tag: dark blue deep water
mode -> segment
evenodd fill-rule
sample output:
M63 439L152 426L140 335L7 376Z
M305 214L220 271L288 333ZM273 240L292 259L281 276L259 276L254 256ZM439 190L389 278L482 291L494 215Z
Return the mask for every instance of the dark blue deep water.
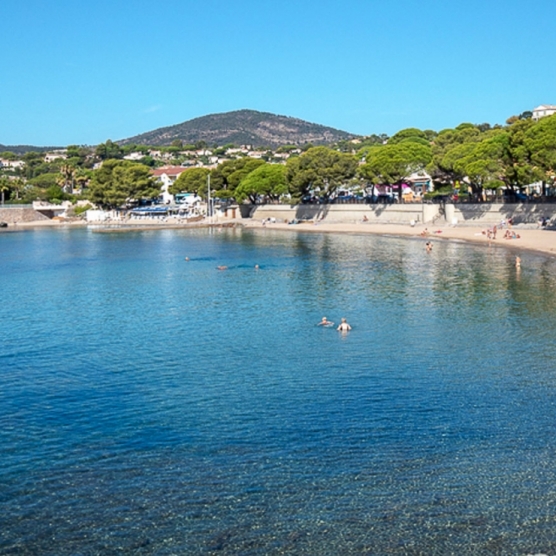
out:
M89 230L47 230L0 234L0 553L28 555L159 554L323 555L352 554L556 554L556 260L521 252L523 269L517 273L512 251L437 241L433 254L425 254L423 241L384 237L206 229L100 233ZM354 328L348 335L315 326L324 315L336 322L344 315Z

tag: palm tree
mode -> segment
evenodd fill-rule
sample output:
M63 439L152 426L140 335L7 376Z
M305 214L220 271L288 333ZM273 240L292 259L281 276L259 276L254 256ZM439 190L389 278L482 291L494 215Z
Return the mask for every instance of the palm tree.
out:
M5 201L5 193L11 190L10 184L10 180L6 177L4 176L0 178L0 186L1 200L1 204L4 205Z
M76 169L72 166L68 164L61 165L60 171L61 177L60 184L64 192L72 194L73 192L73 186L74 178L76 173Z
M15 199L19 201L21 193L23 192L25 188L25 184L24 180L20 178L15 178L17 179L12 180L10 185L15 195Z

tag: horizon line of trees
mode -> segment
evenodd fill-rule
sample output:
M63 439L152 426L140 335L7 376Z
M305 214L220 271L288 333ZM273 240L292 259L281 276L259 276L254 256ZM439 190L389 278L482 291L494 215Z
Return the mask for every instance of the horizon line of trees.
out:
M556 177L556 115L533 121L530 111L508 119L506 126L477 125L466 123L439 132L409 128L400 131L392 136L372 135L355 144L351 141L343 141L331 147L306 145L299 154L292 154L285 164L243 156L223 162L213 169L195 167L184 170L171 188L171 193L190 192L206 198L208 174L214 196L256 203L260 199L277 200L286 196L296 203L306 196L317 196L325 201L331 198L340 187L363 191L369 185L401 185L415 172L423 171L431 175L436 195L458 190L460 195L470 195L479 200L485 190L504 188L514 191L530 183L541 182L543 195L551 191ZM102 206L114 208L131 199L156 197L160 188L151 175L153 160L148 154L150 147L123 146L109 140L93 149L76 146L67 147L67 158L45 163L43 153L27 152L22 158L25 164L23 168L0 175L0 191L3 199L22 200L45 197L61 200L78 185L90 200ZM136 162L123 159L126 152L144 152L144 158ZM176 140L167 152L181 152L185 146ZM297 147L284 145L282 152L293 152ZM97 169L92 168L99 160L103 164ZM199 144L193 148L206 148Z

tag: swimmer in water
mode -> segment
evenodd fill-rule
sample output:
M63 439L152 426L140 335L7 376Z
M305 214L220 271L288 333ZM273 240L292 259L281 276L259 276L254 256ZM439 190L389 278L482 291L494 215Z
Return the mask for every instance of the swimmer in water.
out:
M221 265L222 266L218 266L217 269L220 270L227 270L228 268L227 266Z
M323 317L321 321L321 322L318 323L318 326L332 326L335 324L331 321L330 321L325 317Z
M352 329L350 325L347 323L346 318L342 318L341 321L341 322L337 329L339 331L346 332L351 330Z

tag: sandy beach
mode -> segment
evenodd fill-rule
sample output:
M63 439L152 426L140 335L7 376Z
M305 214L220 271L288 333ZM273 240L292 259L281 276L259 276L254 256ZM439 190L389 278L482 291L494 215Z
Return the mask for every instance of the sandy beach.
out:
M505 229L498 229L496 240L489 240L485 233L485 227L472 226L422 225L411 226L406 224L372 224L364 222L356 223L327 223L326 221L301 223L293 225L279 222L263 224L261 220L247 219L221 219L213 224L206 221L190 223L169 220L164 222L153 220L129 220L124 223L98 224L92 225L82 220L68 221L45 220L13 224L2 231L13 231L32 228L44 228L48 227L65 228L93 227L98 231L121 231L147 229L182 229L211 226L241 226L246 228L279 230L287 232L324 233L364 233L383 235L412 237L427 241L446 241L453 240L471 242L482 245L505 248L521 251L533 251L556 256L556 230L515 227L511 229L521 236L517 239L504 239ZM427 235L422 235L427 230Z
M261 221L248 220L245 226L249 228L262 228L312 233L366 233L382 235L403 236L418 238L424 241L446 241L453 240L471 242L483 245L526 251L535 251L554 256L556 255L556 231L544 229L535 229L515 227L511 229L519 235L520 239L504 239L505 229L499 229L495 240L489 240L483 232L486 228L467 226L453 227L446 225L417 225L413 227L409 225L399 224L339 223L328 223L324 221L316 223L305 223L293 225L282 223L267 223L263 226ZM426 235L422 235L425 230L429 231Z

